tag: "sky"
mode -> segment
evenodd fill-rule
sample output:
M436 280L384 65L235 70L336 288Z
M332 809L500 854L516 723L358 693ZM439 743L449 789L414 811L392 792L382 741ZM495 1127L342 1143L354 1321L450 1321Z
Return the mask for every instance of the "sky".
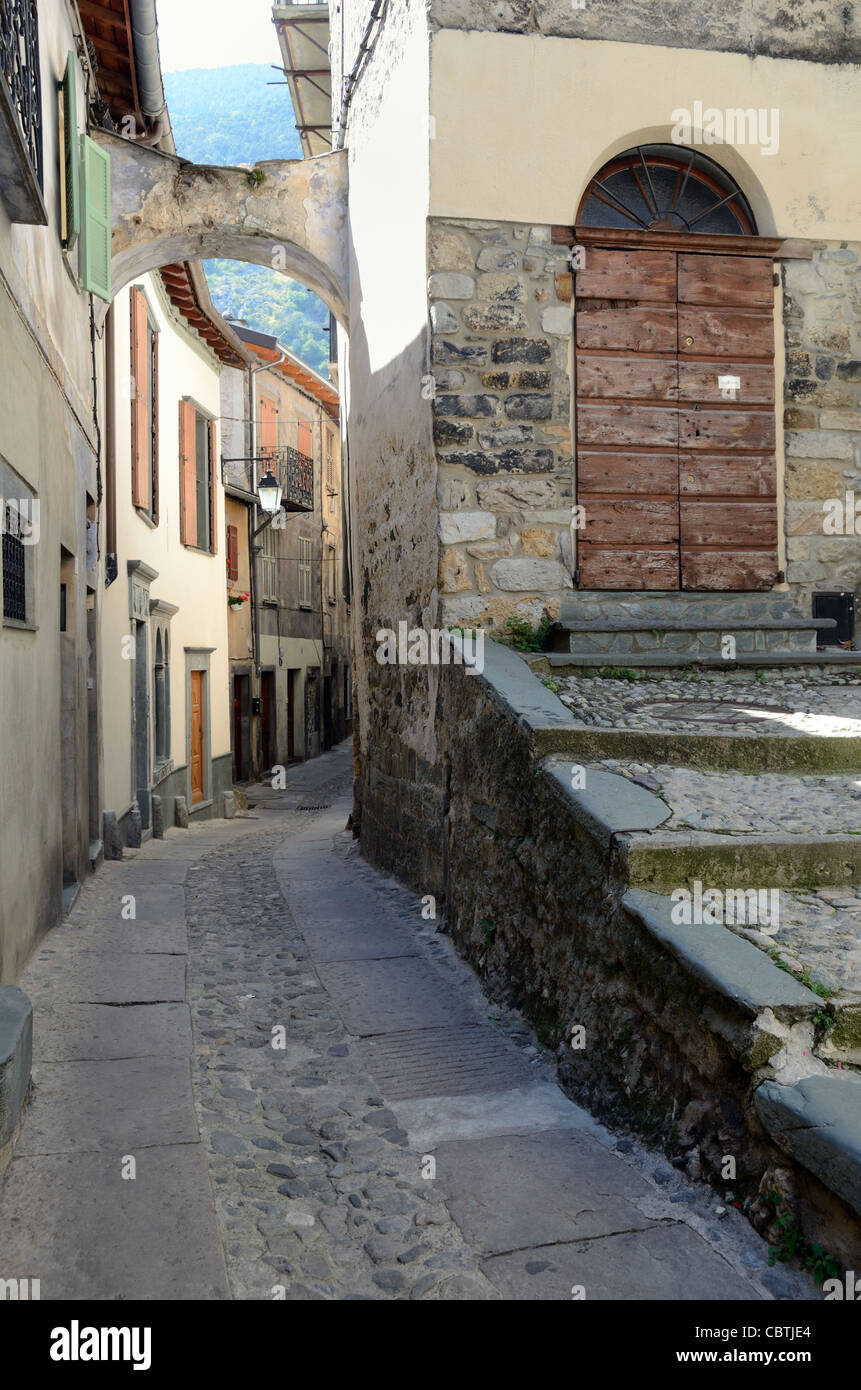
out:
M166 72L195 68L211 68L248 63L279 63L280 55L275 29L272 23L272 0L216 0L157 0L157 20L162 70Z

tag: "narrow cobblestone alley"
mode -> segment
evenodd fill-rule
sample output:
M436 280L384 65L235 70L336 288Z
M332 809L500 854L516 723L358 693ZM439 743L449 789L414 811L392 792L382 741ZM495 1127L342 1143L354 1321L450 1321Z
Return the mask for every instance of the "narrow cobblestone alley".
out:
M630 1139L615 1139L563 1095L554 1082L552 1059L537 1048L520 1016L487 1003L474 976L421 911L421 899L366 865L347 830L352 751L346 745L289 774L287 790L251 789L249 816L151 840L135 858L105 866L86 887L66 924L47 937L22 982L35 1004L34 1094L0 1199L5 1268L40 1279L45 1299L569 1299L578 1285L588 1299L764 1299L815 1296L805 1277L767 1266L767 1248L737 1212Z

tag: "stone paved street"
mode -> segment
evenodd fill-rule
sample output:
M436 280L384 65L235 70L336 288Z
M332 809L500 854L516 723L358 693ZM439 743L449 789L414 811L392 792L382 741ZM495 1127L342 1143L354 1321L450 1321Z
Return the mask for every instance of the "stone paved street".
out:
M21 982L34 1001L36 1027L35 1091L0 1198L7 1272L42 1279L42 1298L568 1300L579 1285L588 1299L761 1299L817 1296L804 1276L767 1265L767 1248L725 1194L695 1183L632 1139L608 1133L557 1089L553 1065L518 1015L491 1005L416 896L366 865L345 825L350 805L351 751L346 745L290 773L286 791L252 788L249 817L171 833L121 863L106 865L85 889L70 919L46 939ZM122 919L129 895L134 895L135 919Z
M861 686L857 672L844 670L787 668L756 673L743 670L692 670L681 676L672 670L635 679L557 674L560 697L580 723L596 727L744 736L788 737L800 734L850 738L861 734Z

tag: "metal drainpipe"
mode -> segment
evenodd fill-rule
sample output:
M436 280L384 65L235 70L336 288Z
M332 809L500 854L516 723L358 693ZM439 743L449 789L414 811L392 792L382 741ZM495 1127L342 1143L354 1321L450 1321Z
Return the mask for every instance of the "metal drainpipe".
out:
M136 78L140 108L150 127L149 132L138 138L143 145L157 145L170 131L159 53L155 0L128 0L129 15L131 21Z

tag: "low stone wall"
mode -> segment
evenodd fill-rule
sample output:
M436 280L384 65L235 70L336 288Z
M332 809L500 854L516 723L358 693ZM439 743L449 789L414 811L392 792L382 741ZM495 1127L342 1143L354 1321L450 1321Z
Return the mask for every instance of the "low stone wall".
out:
M595 1114L630 1124L684 1159L688 1172L751 1199L750 1214L763 1231L776 1219L770 1191L798 1216L807 1239L818 1242L849 1266L861 1253L858 1212L808 1167L795 1161L770 1136L753 1101L758 1083L776 1078L770 1062L781 1047L812 1048L818 997L778 970L758 949L726 932L726 962L695 960L704 938L687 934L680 944L664 931L654 913L635 911L619 839L581 813L559 775L539 762L557 739L563 748L571 716L513 653L488 642L485 674L473 677L454 667L441 669L437 707L440 752L434 767L390 766L391 786L373 769L362 780L357 812L363 850L372 861L403 876L421 897L431 893L460 951L471 961L491 996L520 1007L534 1023L540 1042L557 1049L561 1081ZM393 785L397 785L402 815L390 816ZM574 1027L585 1029L583 1048L570 1046ZM728 1156L736 1161L736 1177L728 1182L723 1167ZM649 892L643 901L665 902Z

